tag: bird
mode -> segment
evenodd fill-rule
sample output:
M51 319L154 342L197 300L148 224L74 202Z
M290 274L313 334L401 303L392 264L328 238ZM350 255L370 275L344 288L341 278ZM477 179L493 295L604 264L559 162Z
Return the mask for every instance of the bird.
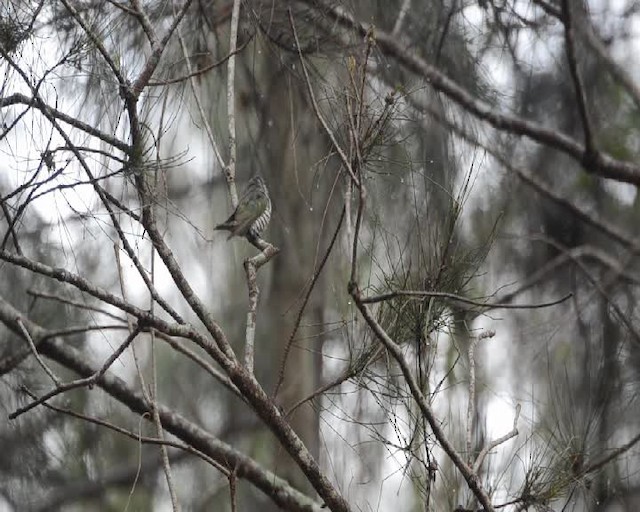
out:
M250 179L242 195L239 200L237 207L228 219L214 228L216 230L226 230L231 232L227 239L228 240L235 236L248 236L258 239L270 221L272 208L268 190L264 180L260 175L256 175Z

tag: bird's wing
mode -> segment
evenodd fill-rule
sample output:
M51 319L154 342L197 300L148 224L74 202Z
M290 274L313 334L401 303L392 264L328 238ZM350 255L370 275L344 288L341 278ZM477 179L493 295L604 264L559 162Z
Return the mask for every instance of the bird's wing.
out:
M268 200L266 196L262 190L255 189L243 197L243 201L240 202L235 214L235 226L233 230L234 234L241 236L246 234L251 226L265 210L267 206Z

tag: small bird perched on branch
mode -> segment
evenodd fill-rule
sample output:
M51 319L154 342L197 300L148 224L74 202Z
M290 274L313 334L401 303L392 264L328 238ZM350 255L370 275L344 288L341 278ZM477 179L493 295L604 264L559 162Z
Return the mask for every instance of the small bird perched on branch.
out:
M235 236L245 236L248 234L253 237L259 238L261 234L269 223L271 215L271 202L266 184L261 176L255 175L248 183L241 197L235 210L229 218L224 222L216 226L214 230L227 230L231 232L227 240Z

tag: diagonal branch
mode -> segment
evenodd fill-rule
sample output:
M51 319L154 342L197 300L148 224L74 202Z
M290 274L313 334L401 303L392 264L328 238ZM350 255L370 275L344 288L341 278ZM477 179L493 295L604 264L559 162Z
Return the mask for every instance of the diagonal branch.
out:
M632 238L630 234L624 232L616 225L587 211L583 208L578 206L571 201L561 196L551 185L546 183L532 171L516 164L488 145L483 144L479 139L468 130L449 120L435 110L419 102L412 96L406 97L412 105L422 112L428 114L445 127L451 130L463 139L471 144L484 150L499 162L502 167L516 175L527 185L555 204L568 211L582 221L600 231L611 239L636 252L640 252L640 239Z
M156 34L142 7L139 3L139 0L133 2L134 7L138 13L144 29L151 41L152 45L152 52L150 56L147 60L143 69L131 87L131 91L136 100L148 84L159 63L161 57L169 41L184 17L193 0L186 0L184 4L161 39L158 39Z
M285 371L289 353L302 319L303 314L310 298L312 292L319 278L332 251L341 229L344 218L345 218L346 208L343 207L341 214L333 235L326 251L317 269L313 271L313 276L299 310L292 330L284 349L280 365L278 377L272 396L276 397L284 380ZM295 406L290 409L291 410L295 409Z
M312 104L315 115L320 122L324 130L330 139L334 148L338 154L343 164L356 185L360 186L360 181L356 176L352 167L351 163L343 149L338 142L333 132L321 112L317 102L302 53L302 51L295 26L292 13L290 8L288 8L289 21L293 32L300 61L304 75L307 88Z
M260 466L252 459L216 438L197 425L189 421L166 406L158 404L158 412L165 430L175 436L186 444L214 459L217 463L230 470L236 471L237 477L245 479L263 492L281 508L292 511L319 512L323 510L317 502L293 488L284 480ZM88 363L85 356L79 351L55 338L43 340L39 345L40 353L77 373L82 378L92 377L98 370ZM116 400L123 404L133 412L150 420L151 414L151 407L141 394L133 390L121 379L107 372L98 377L95 384ZM15 321L16 314L21 315L9 304L0 297L0 321L13 330L17 328ZM26 327L33 336L37 333L45 334L46 330L25 318L21 317ZM340 508L332 508L332 510L349 510L347 506Z
M102 367L91 375L84 378L77 379L67 383L60 384L54 389L44 395L21 407L9 415L9 419L14 419L37 406L46 402L53 397L76 388L83 387L91 387L101 377L122 354L135 338L141 331L140 327L136 326L121 345L115 350L105 362ZM22 320L18 320L19 324L24 328Z
M559 299L550 302L529 304L493 303L470 299L453 293L434 291L422 291L399 290L375 296L361 298L362 304L369 304L381 302L398 297L413 297L419 299L426 297L436 297L472 305L483 308L498 309L536 309L545 308L557 305L571 298L574 294L570 293Z
M37 348L30 333L29 333L21 319L22 318L16 317L16 323L20 329L22 336L28 343L31 351L38 362L43 369L51 379L58 388L62 386L62 383L52 370L45 364L38 353Z
M478 475L464 460L446 436L439 421L436 417L421 389L414 377L400 347L386 332L371 313L366 304L362 302L360 291L356 283L351 282L349 291L363 317L378 339L382 343L399 365L404 378L416 403L432 429L434 435L442 448L464 478L469 488L487 512L495 512L489 496L480 483Z
M584 166L586 170L607 178L622 182L640 185L640 167L636 163L619 160L607 154L600 154L599 158L584 162L585 146L566 134L520 117L503 113L487 103L477 98L456 82L412 51L408 50L397 37L359 21L340 7L334 7L324 0L298 0L311 8L327 16L338 25L363 38L373 30L377 47L385 56L392 58L408 70L424 79L432 87L443 94L478 119L489 124L497 130L527 137L538 143L543 144L569 155Z
M597 55L613 78L621 84L626 90L635 104L636 108L640 109L640 87L627 70L614 60L601 37L596 31L594 26L586 20L578 20L574 25L577 30L577 35L583 39L586 43ZM561 10L555 6L543 0L533 0L533 3L538 6L551 16L563 21L563 14Z
M588 159L598 159L597 149L595 146L590 118L588 110L585 87L578 66L575 43L575 31L573 17L570 6L570 0L562 0L562 10L564 14L565 36L565 42L567 58L571 75L573 80L578 108L582 121L585 143L585 152L584 156L585 162L589 165Z
M227 70L227 107L229 147L229 159L224 170L231 199L232 207L234 210L238 204L238 197L235 183L236 175L237 146L236 135L236 118L235 95L235 68L236 61L235 54L237 47L237 39L240 9L240 0L234 0L232 10L230 30L230 38L229 51L231 55L228 61Z
M61 268L55 268L19 255L13 254L5 250L0 250L0 259L31 271L51 278L63 283L69 284L133 316L142 324L156 329L168 335L186 338L192 340L202 348L218 363L226 359L217 346L201 334L192 326L188 324L172 324L121 299L117 296L99 287L82 277ZM40 339L30 330L35 340ZM15 333L19 331L14 328Z
M521 405L517 404L515 412L512 430L500 437L490 442L482 449L473 465L474 472L478 473L480 470L484 460L490 451L496 448L496 447L517 436L519 432L517 426L521 410Z
M117 138L96 128L96 127L83 122L48 105L41 99L37 96L32 98L20 93L14 93L12 95L0 98L0 108L20 104L30 106L41 112L45 115L49 115L86 133L125 153L130 151L130 146Z
M104 194L102 187L100 187L79 149L74 145L69 136L62 128L57 121L47 110L42 110L45 116L60 135L76 157L79 163L89 179L94 189L107 211L114 227L122 243L125 250L140 274L151 295L165 311L171 315L178 323L184 323L184 321L178 313L173 309L169 303L162 298L149 278L145 270L137 257L133 248L124 233L107 197ZM33 98L41 101L38 91L31 86L29 78L23 70L14 62L9 57L5 55L11 66L18 72L25 82L32 90ZM139 127L136 116L131 117L132 129L134 125ZM135 110L135 105L131 105L130 97L126 102L129 110ZM137 137L133 137L134 141Z

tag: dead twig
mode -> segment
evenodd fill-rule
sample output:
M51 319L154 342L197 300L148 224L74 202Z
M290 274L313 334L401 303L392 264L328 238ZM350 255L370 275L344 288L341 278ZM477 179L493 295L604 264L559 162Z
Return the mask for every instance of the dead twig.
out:
M58 385L54 389L13 412L9 415L9 419L13 420L37 406L58 395L67 391L81 387L91 387L101 377L102 377L113 363L118 358L141 331L139 324L137 324L133 331L117 349L110 356L99 370L92 375L88 377L74 380L70 382Z

